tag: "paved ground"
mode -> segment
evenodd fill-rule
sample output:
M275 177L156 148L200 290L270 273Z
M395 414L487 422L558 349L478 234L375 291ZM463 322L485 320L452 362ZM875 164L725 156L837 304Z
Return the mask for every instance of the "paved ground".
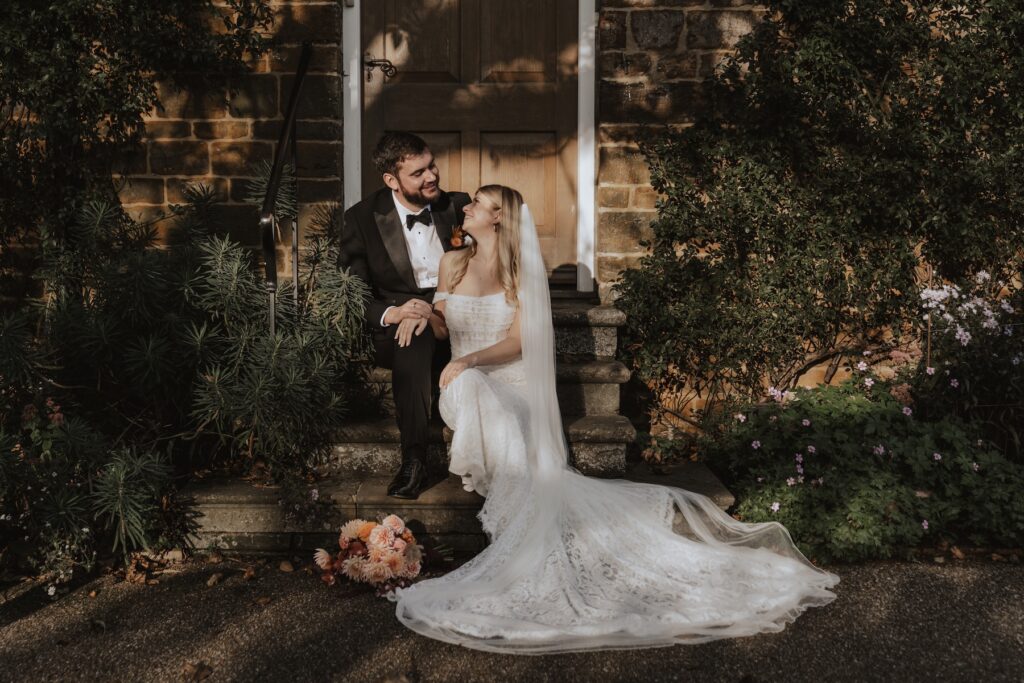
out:
M190 560L154 577L160 583L149 585L101 577L51 601L40 589L9 591L0 609L0 681L63 680L146 681L204 680L213 681L455 681L462 683L498 681L894 681L1024 681L1024 565L1006 562L954 561L944 564L883 562L829 567L841 576L837 600L823 608L810 610L781 633L671 648L547 656L499 656L432 641L407 631L395 620L392 604L369 593L327 587L305 571L281 572L277 560L255 566L255 575L247 580L242 571L249 564L228 559L218 564ZM218 571L225 577L211 587L207 580Z

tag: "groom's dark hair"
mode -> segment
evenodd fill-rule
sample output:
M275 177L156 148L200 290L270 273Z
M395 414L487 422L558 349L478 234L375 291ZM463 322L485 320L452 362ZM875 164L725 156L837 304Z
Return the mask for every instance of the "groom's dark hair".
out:
M378 171L382 174L387 173L397 176L399 164L407 157L421 155L427 150L428 146L424 140L415 134L402 131L392 131L384 134L378 142L372 154L372 160Z

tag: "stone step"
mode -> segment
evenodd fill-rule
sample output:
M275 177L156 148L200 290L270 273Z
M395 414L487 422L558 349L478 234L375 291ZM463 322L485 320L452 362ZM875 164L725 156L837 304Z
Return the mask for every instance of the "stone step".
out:
M556 388L560 407L563 415L577 416L584 415L613 415L618 413L620 405L620 386L630 379L630 371L619 361L605 359L573 362L559 362L556 366L557 384ZM372 368L368 374L368 382L381 410L387 415L394 415L394 406L391 394L391 370L384 368Z
M612 306L602 305L587 300L567 299L552 299L552 313L555 330L555 339L556 353L563 359L573 359L614 358L617 350L618 328L626 323L625 314Z
M397 425L392 417L378 420L354 422L340 429L331 458L321 468L321 473L326 476L356 474L389 473L396 471L401 463L400 436ZM569 417L563 423L569 445L572 465L584 473L596 475L614 475L624 471L626 464L626 448L636 439L636 430L627 418L619 415ZM430 444L428 448L428 465L439 471L446 471L448 461L446 445L451 439L452 432L440 420L431 423Z
M441 476L415 500L404 500L388 497L385 492L391 476L363 475L331 478L318 484L319 496L331 498L335 505L331 518L320 530L286 522L283 509L278 502L279 490L275 487L256 487L240 479L207 479L191 482L184 492L193 496L201 515L198 520L200 528L193 540L199 549L215 547L243 554L310 553L318 547L336 550L338 528L343 522L354 518L379 519L388 514L396 514L402 517L422 542L426 537L449 546L459 555L470 555L482 549L487 541L476 515L484 501L478 494L464 491L455 475ZM674 468L667 474L655 474L645 463L633 462L623 476L627 480L676 486L708 496L724 511L734 503L733 496L704 464L687 462ZM682 516L677 512L676 527L682 526Z

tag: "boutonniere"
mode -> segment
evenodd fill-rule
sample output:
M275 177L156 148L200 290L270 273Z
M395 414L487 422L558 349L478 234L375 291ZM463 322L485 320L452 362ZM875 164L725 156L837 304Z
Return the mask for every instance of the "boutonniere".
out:
M453 227L450 243L452 247L458 249L466 246L471 237L466 233L461 225L457 225Z

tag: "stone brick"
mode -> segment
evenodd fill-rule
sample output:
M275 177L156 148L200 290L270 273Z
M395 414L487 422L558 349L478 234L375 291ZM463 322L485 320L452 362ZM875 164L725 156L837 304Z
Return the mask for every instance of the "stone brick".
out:
M228 190L228 181L220 177L211 176L202 178L176 177L166 178L166 201L171 204L182 204L186 202L184 194L185 188L189 185L201 183L213 189L215 197L220 201L227 201L229 197Z
M692 122L704 99L700 83L690 82L677 82L652 85L641 83L620 83L602 80L599 85L599 101L600 121L607 123L672 123Z
M659 58L655 69L655 73L659 80L695 79L700 75L700 55L690 52L681 54L665 55Z
M131 220L141 223L150 223L158 221L167 214L162 207L151 205L126 205L123 208ZM161 225L158 225L158 235L163 234L168 227L169 221L163 221Z
M335 202L341 202L344 198L344 187L342 181L338 179L299 179L297 193L299 202L304 203Z
M306 40L317 42L327 42L340 43L341 39L342 22L340 14L340 3L314 5L292 4L275 6L274 37L278 44L296 43Z
M144 143L123 147L114 152L112 162L112 173L119 175L139 175L149 173L148 162L148 146Z
M602 12L599 19L598 32L598 44L601 50L616 49L624 49L627 44L627 37L626 22L627 12Z
M600 73L603 78L626 78L643 76L650 70L652 61L650 55L646 53L602 52L600 56Z
M158 141L149 143L150 164L152 173L164 175L189 175L206 174L209 170L210 161L207 143L203 142L183 141L163 142Z
M313 45L308 69L308 73L337 73L341 71L341 51L337 45ZM272 50L269 57L270 69L274 72L293 73L297 70L302 49L300 45L279 45Z
M604 283L613 283L618 279L621 273L627 269L636 267L639 263L642 256L641 254L621 254L613 255L599 254L597 257L597 271L598 281Z
M609 147L605 146L600 148L599 179L599 184L650 184L650 173L643 154L637 148L629 147Z
M699 73L703 75L712 75L715 71L716 67L724 60L726 56L733 53L718 51L700 54L699 59Z
M686 38L686 46L687 50L698 49L724 49L732 48L741 36L747 33L753 28L755 21L755 15L749 11L735 11L731 10L713 11L702 11L696 10L688 14Z
M178 90L171 84L157 81L156 86L159 102L154 111L153 117L164 119L207 119L222 118L227 115L227 94L222 90L208 86L194 86L186 89Z
M298 105L297 114L298 119L340 119L342 115L342 80L340 76L334 75L310 75L304 79ZM295 76L282 76L281 81L281 113L285 114Z
M341 140L343 136L343 123L339 120L322 120L318 121L298 120L296 124L296 133L298 140ZM257 139L272 140L276 141L279 137L284 120L279 119L267 121L253 121L253 137Z
M641 186L634 189L632 206L639 209L656 209L656 203L662 196L650 186Z
M757 4L751 0L710 0L710 6L718 8L741 7L752 7Z
M193 123L193 129L195 137L202 139L234 139L249 137L249 123L246 121L197 121Z
M673 49L678 45L685 17L683 12L676 10L657 10L653 11L638 11L630 13L630 21L633 37L638 47L645 49Z
M629 201L629 196L630 192L628 187L600 187L598 190L597 202L599 207L604 208L627 208Z
M229 110L232 116L238 118L272 118L279 115L278 83L278 76L267 74L245 75L232 82L229 93Z
M649 223L658 215L654 212L604 211L598 214L598 230L597 243L599 252L624 253L638 252L644 249L639 241L650 238L654 235Z
M164 204L164 182L162 178L147 178L127 177L115 182L119 188L119 196L123 204Z
M263 142L211 142L213 172L219 175L251 175L253 166L261 161L272 161L273 155L272 144Z
M177 121L149 120L145 122L145 135L147 139L174 138L187 138L191 136L191 129L188 121Z
M323 142L309 142L299 141L297 147L298 177L336 177L340 176L343 164L341 143Z

